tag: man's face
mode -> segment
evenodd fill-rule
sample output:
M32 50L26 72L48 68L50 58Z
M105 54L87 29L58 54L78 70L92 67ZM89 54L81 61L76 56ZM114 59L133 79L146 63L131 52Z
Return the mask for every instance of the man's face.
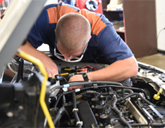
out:
M54 52L55 52L55 56L60 59L64 61L71 62L77 62L81 61L86 50L87 46L87 44L85 47L81 47L75 50L71 50L69 51L63 47L58 43L57 43L56 47L57 46Z

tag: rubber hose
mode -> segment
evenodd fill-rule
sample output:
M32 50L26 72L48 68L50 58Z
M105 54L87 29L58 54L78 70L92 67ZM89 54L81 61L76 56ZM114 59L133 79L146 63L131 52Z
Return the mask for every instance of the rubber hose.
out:
M65 111L65 110L64 106L60 108L56 116L56 117L53 122L54 124L55 126L58 120L59 121L60 120L62 116Z
M72 92L73 104L73 109L76 109L77 107L76 101L76 97L75 92ZM80 121L77 111L75 111L77 110L73 111L76 121L79 122ZM81 126L82 125L78 124L79 128L81 128Z
M160 127L164 127L165 125L165 124L161 123L156 123L144 124L138 123L140 124L131 124L132 127L143 126L151 126Z
M125 99L134 95L137 95L143 100L150 105L154 106L156 106L147 100L142 96L138 93L134 93L130 94L123 98L118 101L122 100L126 100Z
M123 113L118 110L116 105L117 101L116 95L113 95L112 99L113 99L112 105L112 109L119 115L121 122L127 126L129 128L131 128L131 126L124 118L122 114Z

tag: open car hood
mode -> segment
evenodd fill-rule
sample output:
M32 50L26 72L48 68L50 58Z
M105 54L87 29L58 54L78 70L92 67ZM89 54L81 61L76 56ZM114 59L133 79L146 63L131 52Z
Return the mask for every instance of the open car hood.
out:
M12 0L8 7L2 20L0 20L0 63L0 73L1 75L4 69L5 69L6 65L15 54L20 45L24 43L29 32L34 23L42 10L46 0Z

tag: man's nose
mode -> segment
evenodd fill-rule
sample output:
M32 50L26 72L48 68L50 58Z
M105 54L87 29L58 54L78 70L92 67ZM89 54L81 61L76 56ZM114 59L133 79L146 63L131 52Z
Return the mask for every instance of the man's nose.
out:
M72 56L65 56L65 58L64 56L65 60L71 60L72 58Z

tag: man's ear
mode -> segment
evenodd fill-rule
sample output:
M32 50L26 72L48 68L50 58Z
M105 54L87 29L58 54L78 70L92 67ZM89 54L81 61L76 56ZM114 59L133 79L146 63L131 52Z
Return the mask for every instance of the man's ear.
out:
M56 29L53 31L56 32Z

